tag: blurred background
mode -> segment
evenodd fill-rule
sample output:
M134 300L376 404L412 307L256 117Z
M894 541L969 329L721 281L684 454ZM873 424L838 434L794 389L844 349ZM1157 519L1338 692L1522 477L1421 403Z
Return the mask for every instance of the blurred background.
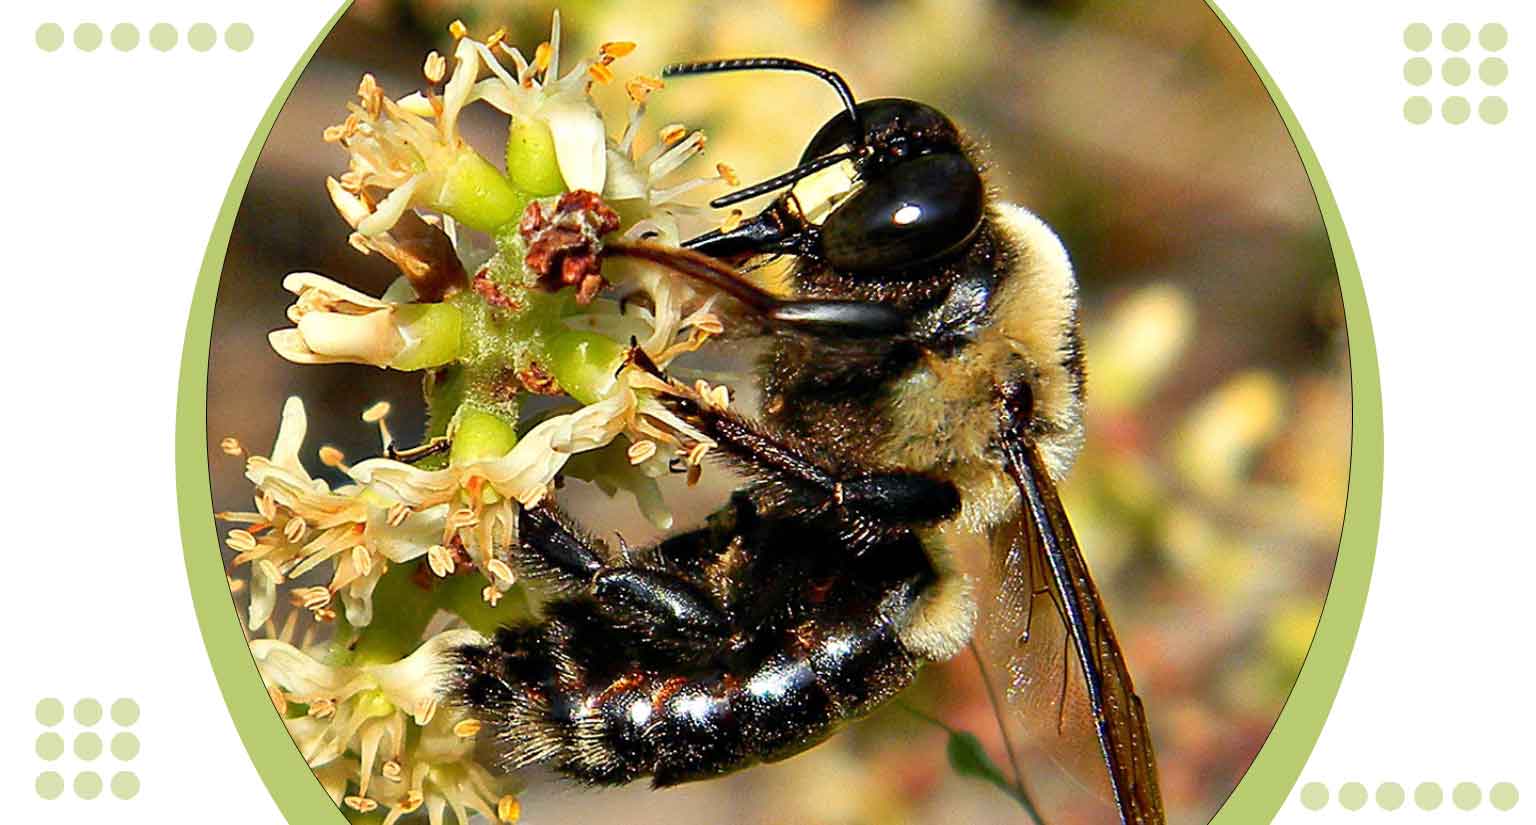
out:
M640 48L615 66L621 80L679 60L778 53L836 68L859 97L910 96L940 107L987 148L991 182L1003 198L1026 205L1057 229L1074 258L1083 292L1088 366L1088 446L1063 490L1067 505L1149 711L1170 822L1203 824L1213 816L1263 743L1295 679L1312 635L1335 561L1348 475L1351 398L1342 305L1327 238L1304 169L1264 88L1229 35L1201 0L1064 0L1057 2L759 0L754 3L572 0L562 3L565 54L588 54L603 41L635 41ZM323 127L341 121L361 73L369 70L395 96L418 88L427 50L451 51L448 23L461 18L478 38L502 26L527 55L547 36L552 5L522 0L357 0L308 66L266 144L235 225L215 315L207 416L214 499L220 509L247 509L250 491L238 461L219 452L219 438L233 436L263 455L272 441L283 397L299 393L311 409L310 445L332 444L354 458L378 453L377 434L356 417L376 399L393 401L392 427L405 443L421 428L420 388L414 375L350 366L299 367L280 360L266 345L266 332L285 325L284 274L312 270L378 295L397 274L386 261L352 251L322 183L345 167L344 152L321 141ZM993 786L955 774L945 758L945 731L894 704L803 756L722 779L658 793L639 787L590 792L532 773L521 803L526 822L873 824L1020 821L1019 809ZM748 183L789 168L837 103L825 85L794 75L754 73L677 81L651 99L648 124L685 123L710 134L707 162L728 161ZM901 703L978 736L999 764L1007 764L975 660L965 656L926 670ZM655 535L632 505L571 483L560 499L589 524L639 542ZM667 491L681 526L695 522L723 500L732 483L716 473L712 484ZM489 109L464 132L489 158L498 158L504 136ZM626 109L621 83L598 90L613 125Z

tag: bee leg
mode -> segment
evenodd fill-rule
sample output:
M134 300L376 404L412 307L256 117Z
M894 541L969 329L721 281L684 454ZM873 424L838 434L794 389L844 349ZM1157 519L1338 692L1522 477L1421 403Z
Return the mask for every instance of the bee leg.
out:
M715 442L719 451L746 473L783 486L793 502L807 510L838 509L852 515L896 525L920 525L940 521L954 515L960 508L959 493L951 481L913 471L846 467L835 470L811 458L810 451L799 449L791 439L771 432L732 413L682 396L673 396L665 399L673 411Z
M550 585L557 593L588 596L604 616L621 628L636 632L641 638L682 651L711 652L729 633L729 622L724 613L705 592L671 570L611 563L606 548L583 534L548 505L523 510L519 526L520 540L514 556L523 572Z

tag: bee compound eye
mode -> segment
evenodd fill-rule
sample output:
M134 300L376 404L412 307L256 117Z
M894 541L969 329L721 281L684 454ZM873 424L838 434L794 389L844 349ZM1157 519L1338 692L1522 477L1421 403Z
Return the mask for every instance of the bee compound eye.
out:
M847 272L889 272L924 263L953 252L971 238L981 222L984 197L979 174L967 158L957 153L942 153L909 158L893 163L830 213L820 229L820 254L835 270Z

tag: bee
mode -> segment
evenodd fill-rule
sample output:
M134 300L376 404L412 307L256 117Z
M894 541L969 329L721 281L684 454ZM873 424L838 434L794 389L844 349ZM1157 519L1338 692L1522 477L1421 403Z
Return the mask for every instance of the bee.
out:
M801 753L896 696L926 663L948 660L973 644L1003 666L998 674L1011 716L1105 796L1124 825L1164 822L1153 747L1141 701L1055 488L1082 447L1084 373L1075 278L1063 245L1040 219L995 197L984 183L978 151L943 112L912 99L855 99L846 81L830 70L785 58L746 58L669 66L664 77L759 69L810 73L835 89L843 108L814 135L795 169L711 202L719 208L780 191L761 213L672 247L632 242L625 253L661 262L735 299L742 318L771 339L760 373L764 400L759 420L750 420L677 386L671 410L715 443L715 451L751 481L702 526L645 547L612 551L548 503L522 512L515 562L554 595L539 620L501 629L492 641L457 654L454 698L489 729L494 762L505 771L541 762L588 784L623 784L646 777L657 787L704 779ZM792 288L775 292L750 283L736 267L767 256L792 257ZM961 561L966 548L981 548L986 570L969 576Z

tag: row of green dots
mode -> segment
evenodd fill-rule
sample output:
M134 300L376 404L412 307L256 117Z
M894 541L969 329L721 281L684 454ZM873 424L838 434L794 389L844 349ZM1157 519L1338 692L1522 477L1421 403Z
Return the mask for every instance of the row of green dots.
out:
M1338 787L1337 798L1339 805L1347 810L1355 811L1364 808L1370 796L1365 786L1358 782L1347 782ZM1500 811L1511 811L1519 801L1518 789L1508 781L1491 785L1487 794L1489 805ZM1424 782L1415 787L1413 797L1415 805L1423 811L1437 810L1444 803L1444 791L1438 783ZM1463 782L1454 786L1451 795L1453 804L1460 810L1471 811L1483 802L1483 791L1476 783ZM1377 805L1384 810L1395 811L1402 807L1407 799L1404 786L1394 782L1386 782L1377 787L1375 796ZM1309 810L1317 811L1326 807L1331 799L1328 787L1322 783L1312 782L1303 786L1299 795L1300 803Z
M205 52L213 48L219 39L215 27L207 23L196 23L188 28L186 34L187 43L194 51ZM66 40L63 26L50 22L39 25L35 35L36 46L45 51L52 52L61 48ZM110 41L117 50L126 52L137 48L140 42L140 30L131 23L119 23L110 30ZM90 52L100 47L103 41L103 30L94 23L81 23L73 31L73 43L80 50ZM158 51L165 52L175 47L179 39L178 29L169 23L158 23L151 27L148 34L149 44ZM254 32L246 23L233 23L224 30L224 42L233 51L246 51L254 42Z
M41 758L47 761L54 761L63 755L65 747L63 738L58 733L46 732L38 737L35 744L35 752ZM110 750L114 757L123 761L130 761L138 755L140 748L139 739L131 733L124 732L114 735L111 740ZM102 752L102 740L96 733L86 732L77 736L74 741L74 754L81 759L88 761L96 759Z
M1448 123L1455 125L1463 124L1470 119L1472 111L1471 103L1465 97L1453 96L1445 99L1441 105L1441 116ZM1502 123L1508 117L1508 104L1503 98L1496 96L1482 98L1477 107L1478 116L1484 122L1491 125ZM1404 104L1403 115L1408 122L1418 125L1426 124L1433 116L1433 105L1427 98L1420 96L1409 97Z
M35 782L35 789L38 796L47 800L57 799L63 794L65 787L64 778L54 770L40 773ZM92 771L87 771L76 775L73 782L74 793L79 798L88 800L97 798L102 793L103 783L100 775ZM111 792L117 798L126 800L135 796L140 790L139 778L133 772L118 772L112 776L110 783Z
M1480 61L1478 68L1478 77L1485 85L1496 86L1502 84L1508 77L1508 66L1501 58L1491 57ZM1428 83L1433 77L1433 67L1430 61L1421 57L1415 57L1405 61L1403 75L1408 83L1418 86ZM1464 58L1454 57L1443 62L1441 68L1442 78L1451 85L1458 86L1465 84L1471 77L1471 66Z
M1505 27L1498 23L1488 23L1480 28L1477 37L1480 46L1487 51L1499 51L1508 44L1508 33ZM1466 25L1459 23L1450 23L1441 30L1441 44L1452 51L1460 51L1468 47L1472 39L1470 30ZM1421 22L1409 24L1403 35L1404 44L1412 51L1424 51L1433 43L1433 33L1429 25Z
M57 698L46 698L39 701L35 708L35 718L41 724L48 727L57 725L64 720L64 704ZM87 727L94 725L101 720L103 712L100 702L95 699L88 698L77 701L73 709L73 715L76 722ZM117 724L126 727L138 721L140 713L139 707L133 699L124 698L114 701L110 710L111 719Z

